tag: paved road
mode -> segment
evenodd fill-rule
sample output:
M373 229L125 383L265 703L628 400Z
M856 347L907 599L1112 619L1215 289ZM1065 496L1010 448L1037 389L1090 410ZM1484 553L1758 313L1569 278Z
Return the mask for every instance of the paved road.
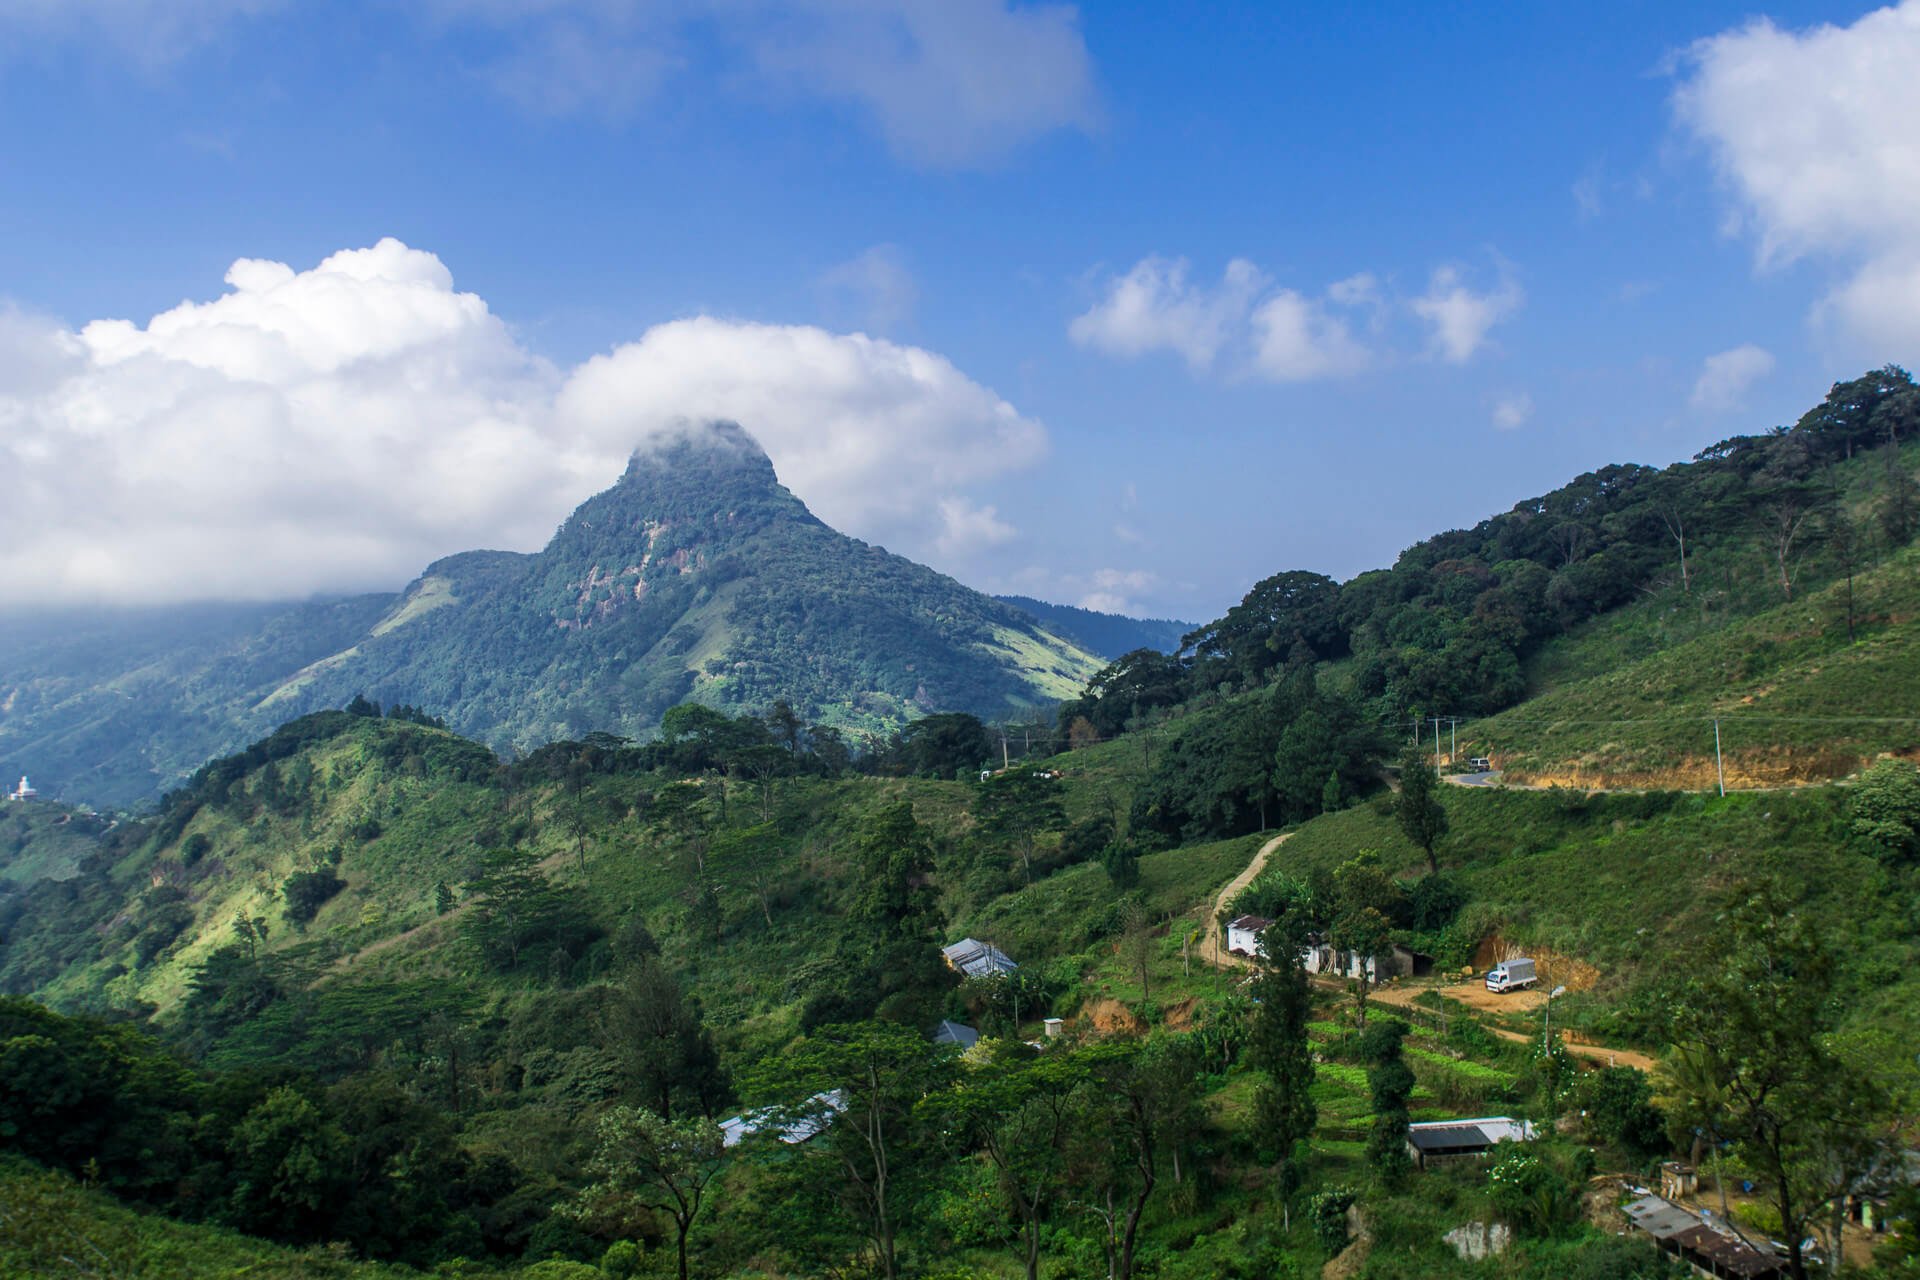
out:
M1455 785L1471 787L1481 787L1493 785L1499 781L1502 775L1499 771L1485 771L1472 773L1444 775L1447 781Z

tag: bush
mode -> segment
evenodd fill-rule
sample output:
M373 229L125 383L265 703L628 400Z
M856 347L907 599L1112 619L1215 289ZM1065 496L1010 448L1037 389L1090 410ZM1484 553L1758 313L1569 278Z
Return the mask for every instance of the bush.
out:
M1578 1191L1572 1182L1534 1151L1518 1146L1504 1154L1489 1172L1489 1189L1496 1208L1508 1225L1522 1234L1540 1237L1554 1236L1578 1218L1580 1207Z
M1309 1216L1314 1232L1322 1247L1329 1256L1336 1255L1346 1248L1350 1238L1347 1222L1347 1212L1355 1202L1356 1193L1349 1187L1334 1187L1315 1195L1309 1203Z
M329 867L311 871L295 873L284 882L281 889L281 895L285 903L284 914L289 921L302 925L311 921L323 905L346 887L346 882Z

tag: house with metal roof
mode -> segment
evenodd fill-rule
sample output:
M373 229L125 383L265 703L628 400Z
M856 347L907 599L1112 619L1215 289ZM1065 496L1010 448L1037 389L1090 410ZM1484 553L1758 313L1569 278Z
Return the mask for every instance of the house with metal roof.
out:
M779 1141L789 1145L804 1143L828 1128L836 1117L847 1109L845 1092L837 1089L812 1095L797 1113L784 1113L778 1108L762 1108L720 1121L724 1147L730 1148L737 1145L747 1137L771 1128Z
M1648 1235L1662 1252L1683 1262L1697 1274L1721 1280L1775 1280L1786 1273L1784 1265L1776 1255L1745 1240L1722 1222L1709 1220L1662 1197L1649 1194L1625 1206L1623 1212L1634 1227Z
M1430 1163L1481 1157L1490 1152L1500 1143L1532 1141L1537 1134L1530 1122L1499 1116L1467 1119L1417 1123L1409 1125L1406 1141L1409 1156L1417 1167L1425 1169Z
M975 1028L949 1020L943 1020L935 1027L932 1039L936 1045L952 1044L958 1046L962 1051L973 1048L980 1040L980 1034Z
M942 948L948 965L969 979L1013 972L1019 967L1011 958L991 944L968 937Z

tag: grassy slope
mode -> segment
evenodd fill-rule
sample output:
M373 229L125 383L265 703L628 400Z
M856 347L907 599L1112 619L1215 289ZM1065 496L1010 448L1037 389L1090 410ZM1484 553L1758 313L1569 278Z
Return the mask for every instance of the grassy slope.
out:
M183 1277L249 1276L265 1280L392 1280L420 1272L352 1261L321 1249L295 1250L219 1229L186 1224L135 1211L103 1193L84 1189L63 1175L43 1171L11 1157L0 1157L0 1278L109 1276L117 1280L178 1280Z
M1471 892L1461 940L1468 946L1494 934L1526 948L1564 955L1598 968L1598 983L1564 1002L1569 1019L1633 1039L1640 1021L1634 1009L1674 989L1711 939L1724 891L1743 882L1776 877L1816 920L1828 922L1828 938L1843 957L1838 996L1848 1003L1847 1023L1860 1033L1897 1033L1920 1020L1920 977L1909 964L1917 936L1910 874L1890 871L1850 845L1842 824L1843 788L1717 797L1680 794L1585 796L1575 793L1449 789L1445 796L1453 832L1442 848L1441 867ZM1424 870L1424 858L1376 802L1306 823L1270 862L1270 874L1333 867L1363 850L1375 850L1389 869L1409 878Z
M95 847L95 837L104 830L107 821L63 806L38 803L0 803L0 878L24 884L41 879L66 879L75 873L79 862Z
M1626 610L1550 649L1536 666L1539 696L1462 731L1462 753L1490 754L1517 780L1593 785L1707 787L1715 784L1712 718L1720 717L1729 786L1775 785L1843 777L1877 752L1920 749L1920 548L1911 548L1859 576L1854 585L1856 640L1848 643L1844 583L1835 583L1788 604L1685 638L1695 627L1668 623L1687 605L1675 602Z

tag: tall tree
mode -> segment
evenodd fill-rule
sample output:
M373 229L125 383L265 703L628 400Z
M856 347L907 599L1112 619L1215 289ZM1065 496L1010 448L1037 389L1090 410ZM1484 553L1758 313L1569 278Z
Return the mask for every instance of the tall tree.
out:
M1395 805L1395 814L1401 828L1408 838L1425 853L1430 873L1438 873L1436 845L1449 829L1446 811L1439 798L1438 790L1441 785L1433 765L1419 748L1409 748L1402 756L1400 764L1400 789Z
M1839 1014L1831 992L1836 964L1810 916L1769 884L1745 892L1721 920L1719 946L1699 965L1674 1018L1678 1039L1710 1045L1724 1099L1721 1123L1779 1219L1791 1274L1801 1280L1809 1273L1801 1244L1835 1190L1835 1169L1851 1168L1885 1113L1886 1099L1872 1081L1829 1047Z
M945 1128L984 1154L994 1170L1011 1229L1008 1241L1029 1280L1038 1280L1045 1226L1057 1195L1064 1191L1067 1149L1089 1074L1086 1065L1073 1054L1051 1054L1035 1059L1006 1061L974 1077L965 1088L950 1090L931 1099L928 1112Z
M1368 1064L1367 1075L1374 1114L1367 1144L1368 1157L1382 1177L1391 1184L1404 1177L1411 1163L1405 1148L1409 1125L1408 1102L1416 1081L1404 1058L1402 1043L1407 1026L1396 1019L1384 1018L1369 1024L1360 1039L1359 1053Z
M1256 1129L1269 1156L1283 1167L1281 1182L1289 1187L1298 1183L1300 1145L1310 1137L1317 1120L1317 1108L1310 1094L1316 1073L1308 1031L1312 1010L1311 988L1300 953L1307 939L1300 915L1289 911L1262 933L1252 996L1255 1003L1248 1024L1246 1053L1249 1063L1266 1074L1255 1098ZM1291 1196L1283 1199L1283 1213L1290 1228Z
M915 1114L916 1102L950 1083L954 1067L947 1056L931 1052L919 1030L884 1021L823 1027L794 1046L762 1062L754 1090L781 1100L778 1114L783 1127L818 1130L799 1157L817 1170L816 1176L834 1187L834 1202L868 1241L878 1273L890 1280L900 1273L898 1240L904 1208L925 1191L937 1164L936 1135L925 1131L924 1118Z
M670 1121L645 1109L622 1106L605 1113L597 1127L595 1153L588 1166L589 1182L570 1208L579 1217L601 1221L631 1233L640 1211L663 1212L674 1225L679 1280L688 1280L688 1236L723 1165L724 1149L720 1128L709 1120Z

